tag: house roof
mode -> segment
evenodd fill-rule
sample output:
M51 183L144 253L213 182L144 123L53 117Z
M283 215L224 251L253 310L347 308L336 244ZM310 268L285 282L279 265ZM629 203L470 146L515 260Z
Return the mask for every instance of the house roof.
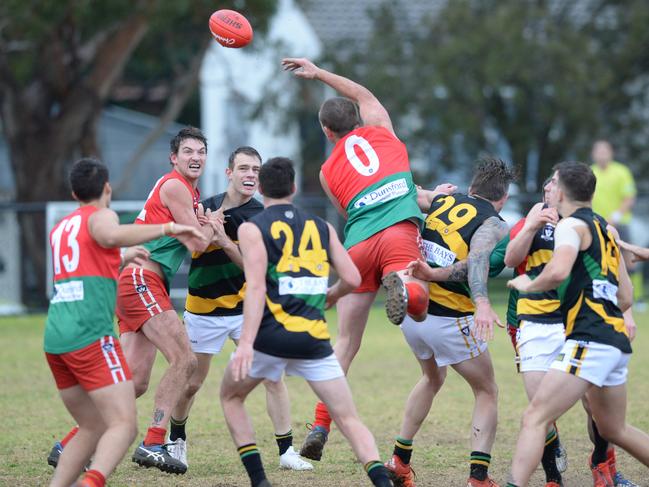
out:
M398 26L405 31L417 25L422 17L429 15L436 15L438 11L446 5L447 0L392 0L388 1L374 0L296 0L296 2L312 25L318 36L327 47L337 44L345 40L364 43L370 36L374 21L374 13L384 5L388 5L395 11L404 13L397 17Z

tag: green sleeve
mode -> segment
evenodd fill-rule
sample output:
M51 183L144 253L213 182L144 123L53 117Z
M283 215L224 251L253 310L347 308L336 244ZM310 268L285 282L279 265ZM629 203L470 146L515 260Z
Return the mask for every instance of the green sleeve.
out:
M504 259L507 246L510 240L509 232L501 241L500 240L490 255L489 277L496 277L502 272L505 267Z

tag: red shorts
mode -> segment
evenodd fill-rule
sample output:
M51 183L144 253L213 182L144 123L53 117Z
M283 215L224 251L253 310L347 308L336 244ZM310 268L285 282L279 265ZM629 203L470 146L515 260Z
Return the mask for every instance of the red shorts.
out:
M508 323L507 326L507 332L509 336L515 352L515 363L517 372L520 372L520 357L518 351L518 346L517 342L518 338L518 332L519 328L513 326Z
M165 286L163 279L154 272L145 269L133 267L127 267L121 273L118 281L116 311L120 334L128 332L136 332L152 317L165 311L174 310Z
M421 238L418 227L410 221L401 221L373 235L367 239L351 247L348 252L360 272L362 279L361 285L353 292L357 293L377 291L381 284L381 279L390 272L404 270L411 261L423 258L420 247Z
M106 336L81 349L61 354L46 353L46 358L54 377L58 390L65 389L79 384L85 391L91 391L122 382L131 380L131 374L123 354L119 340L111 336Z

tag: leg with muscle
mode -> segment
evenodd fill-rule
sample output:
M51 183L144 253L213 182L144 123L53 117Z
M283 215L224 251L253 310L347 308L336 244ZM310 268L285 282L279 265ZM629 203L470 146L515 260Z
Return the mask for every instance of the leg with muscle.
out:
M530 404L524 412L521 427L513 460L511 474L513 484L522 487L526 486L533 472L541 461L546 434L549 426L574 405L587 391L591 387L590 383L580 378L562 371L551 369L546 374Z
M79 384L72 387L60 390L61 397L66 407L79 426L79 430L68 443L61 454L50 485L52 487L68 487L75 482L95 450L98 442L106 427L101 414L88 394Z
M150 379L157 351L155 345L148 339L144 333L139 332L125 332L120 335L120 341L125 358L130 370L131 370L136 397L143 395L148 389Z

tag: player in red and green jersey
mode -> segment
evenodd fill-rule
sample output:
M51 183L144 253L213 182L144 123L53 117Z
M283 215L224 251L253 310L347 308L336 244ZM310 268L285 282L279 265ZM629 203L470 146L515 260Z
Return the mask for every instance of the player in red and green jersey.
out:
M287 58L282 61L283 69L291 71L299 78L316 79L330 86L343 96L326 100L320 108L319 118L322 129L329 141L335 144L333 151L321 168L320 179L323 189L334 205L347 220L344 244L362 276L362 283L356 290L339 301L337 306L339 331L334 350L346 373L359 348L371 305L382 282L387 289L386 311L389 319L395 324L401 323L407 314L419 321L426 318L427 286L417 279L405 275L405 269L410 261L421 258L419 226L422 222L422 214L417 204L417 189L413 183L406 147L396 136L388 112L371 92L359 84L318 67L306 59ZM323 404L318 402L313 429L307 438L300 453L308 458L320 460L332 420Z
M185 473L186 465L170 456L165 445L166 428L173 408L182 392L182 387L196 368L196 359L190 347L186 331L171 303L168 292L169 284L187 253L185 246L191 251L205 251L215 232L212 222L219 218L208 210L205 216L199 206L198 180L203 170L207 153L207 141L200 130L190 127L181 130L170 142L170 159L173 169L156 183L136 220L138 224L171 221L192 226L202 232L202 238L161 238L148 244L149 258L140 265L132 264L124 268L118 282L117 316L125 354L133 373L136 396L146 392L157 350L161 351L169 363L169 367L163 376L156 391L152 421L143 442L136 448L132 460L138 464L172 473ZM202 227L199 218L204 216L205 223Z
M68 487L76 480L93 453L94 457L86 474L75 485L86 487L103 486L135 437L137 431L134 389L131 374L114 331L113 320L120 255L119 247L136 245L172 233L200 238L200 233L192 227L170 223L150 225L119 225L117 214L108 208L111 197L107 168L97 160L86 158L74 164L69 177L73 196L81 206L57 224L49 235L54 271L54 293L49 306L44 338L46 357L65 406L78 424L78 429L58 459L58 465L50 485ZM136 252L127 254L131 259L142 255Z

